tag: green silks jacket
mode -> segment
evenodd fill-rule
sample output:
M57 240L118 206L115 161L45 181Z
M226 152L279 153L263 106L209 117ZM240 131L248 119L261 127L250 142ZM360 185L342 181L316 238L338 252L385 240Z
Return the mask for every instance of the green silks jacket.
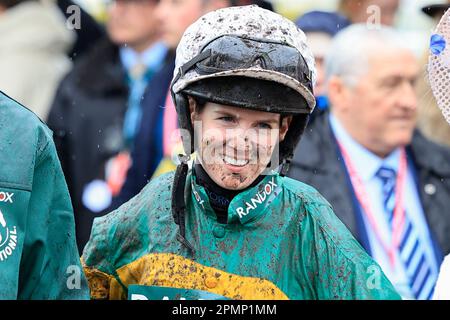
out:
M94 221L91 238L86 247L82 259L91 290L91 298L106 299L280 299L401 299L376 263L371 259L334 214L328 202L313 188L302 183L276 174L267 176L256 186L242 192L233 199L229 207L227 225L218 223L205 190L195 182L195 176L188 174L185 195L187 209L186 218L186 237L195 249L195 256L177 241L178 226L174 222L171 210L171 192L174 174L169 173L153 180L134 198L115 211Z
M50 131L33 113L0 92L0 243L0 299L89 299L88 285L84 276L75 242L75 230L73 213L68 191L57 155Z

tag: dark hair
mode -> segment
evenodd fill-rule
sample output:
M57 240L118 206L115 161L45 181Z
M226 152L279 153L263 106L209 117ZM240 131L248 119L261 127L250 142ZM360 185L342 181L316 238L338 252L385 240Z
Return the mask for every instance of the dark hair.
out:
M0 6L8 9L14 6L23 2L30 1L39 1L37 0L0 0Z
M200 98L191 96L191 98L195 101L194 112L198 114L200 114L202 113L207 102L205 99Z

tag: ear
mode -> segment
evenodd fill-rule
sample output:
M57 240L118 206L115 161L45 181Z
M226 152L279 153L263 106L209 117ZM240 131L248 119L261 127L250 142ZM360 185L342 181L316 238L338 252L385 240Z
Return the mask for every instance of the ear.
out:
M293 118L293 116L286 116L288 117L284 117L282 121L279 133L279 140L280 142L283 141L286 135Z
M337 111L343 111L347 109L349 105L350 93L351 88L348 87L344 82L342 78L336 76L332 76L328 81L327 85L328 91L327 89L328 98L333 109Z

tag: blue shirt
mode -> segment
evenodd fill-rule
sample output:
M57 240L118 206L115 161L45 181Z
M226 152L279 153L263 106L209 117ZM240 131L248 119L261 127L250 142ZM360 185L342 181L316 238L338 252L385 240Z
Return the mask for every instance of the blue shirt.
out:
M141 53L135 51L129 47L122 46L119 51L121 61L126 70L129 71L137 62L142 61L147 67L147 68L156 72L160 68L165 57L167 53L168 49L163 42L158 42Z
M129 93L128 106L124 120L123 132L126 146L131 149L134 145L134 139L140 127L142 115L142 109L141 105L148 85L153 75L160 70L163 65L164 60L168 50L166 46L162 42L158 42L141 53L139 53L128 47L120 47L120 55L122 63L126 69L129 75L130 95ZM146 71L140 78L134 79L130 76L131 70L137 63L143 63L146 67ZM161 134L158 130L156 139L160 139Z
M331 127L337 140L344 147L350 158L354 167L364 186L372 212L377 222L382 239L386 243L391 243L391 233L383 206L382 181L375 175L381 166L386 166L398 171L400 159L401 149L397 148L384 159L379 157L361 145L353 139L334 115L330 112L330 121ZM437 273L438 266L434 252L432 238L425 217L416 185L412 169L409 165L405 182L404 199L404 207L410 220L418 232L421 242L424 246L427 259L431 263L432 272ZM414 296L409 286L409 282L406 271L400 258L399 252L397 249L395 260L395 266L391 265L389 258L382 245L379 241L361 205L360 209L371 249L372 257L378 263L401 296L405 299L414 299Z

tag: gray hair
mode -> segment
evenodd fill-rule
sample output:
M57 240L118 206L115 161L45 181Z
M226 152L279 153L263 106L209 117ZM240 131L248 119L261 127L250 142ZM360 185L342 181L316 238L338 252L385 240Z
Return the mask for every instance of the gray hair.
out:
M359 78L368 72L369 64L369 58L376 53L387 49L408 50L412 52L411 48L396 30L390 27L384 26L369 26L365 24L354 24L339 32L333 40L325 60L325 71L327 83L331 76L337 76L341 78L345 84L351 87L355 86Z

